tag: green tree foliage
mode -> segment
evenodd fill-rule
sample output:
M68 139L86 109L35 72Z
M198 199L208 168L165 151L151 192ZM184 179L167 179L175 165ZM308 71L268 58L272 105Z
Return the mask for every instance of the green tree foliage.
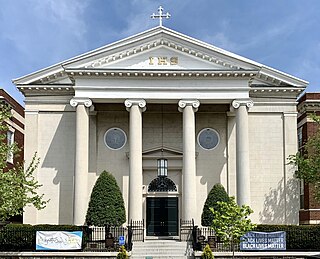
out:
M304 144L302 152L299 152L295 155L289 156L289 164L290 164L296 167L295 175L298 179L302 179L307 183L311 183L314 187L314 195L316 199L320 202L320 116L313 115L309 115L313 119L317 126L317 130L313 135L309 137L305 144Z
M202 214L201 218L201 222L202 226L211 226L213 219L213 215L211 211L210 212L210 208L214 208L216 210L219 208L217 202L220 201L227 202L229 201L229 197L223 186L224 185L217 183L219 184L215 184L209 193L204 205Z
M213 228L217 236L226 244L231 244L234 252L234 245L240 242L240 237L249 231L253 230L257 225L253 224L249 218L249 214L253 213L252 209L248 206L244 205L240 206L236 204L234 197L230 197L229 202L218 202L218 209L210 208L211 211L214 217L211 227Z
M4 221L13 216L22 214L24 206L32 205L39 210L45 208L48 201L43 200L43 195L38 194L37 189L42 186L34 179L33 173L36 169L39 163L39 159L35 154L32 159L31 163L24 170L24 162L15 162L10 169L7 165L8 154L11 154L15 160L21 151L16 143L8 145L6 140L7 132L9 128L7 123L11 117L10 108L4 104L0 104L0 221Z
M119 226L124 223L126 219L125 214L125 208L123 199L122 194L114 176L104 170L100 175L95 184L92 191L90 199L89 205L86 216L86 223L89 225L99 226L114 225Z
M214 257L211 249L209 245L207 244L204 249L202 254L201 255L201 259L213 259Z

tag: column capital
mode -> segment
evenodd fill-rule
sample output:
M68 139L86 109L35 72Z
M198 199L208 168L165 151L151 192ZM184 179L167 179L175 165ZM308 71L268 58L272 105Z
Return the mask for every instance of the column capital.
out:
M199 106L200 106L200 102L197 100L183 100L183 99L179 101L178 106L179 106L178 108L181 113L185 107L188 106L192 106L195 112L197 111Z
M142 111L143 113L146 109L146 101L143 99L126 99L124 103L126 107L127 111L130 111L130 108L134 105L138 105L139 107Z
M92 100L88 98L83 98L75 97L70 100L70 104L72 107L76 107L80 104L81 104L88 108L92 106Z
M252 100L250 99L240 99L238 100L233 100L232 102L232 106L234 109L238 109L241 106L246 106L248 108L252 108L254 104Z

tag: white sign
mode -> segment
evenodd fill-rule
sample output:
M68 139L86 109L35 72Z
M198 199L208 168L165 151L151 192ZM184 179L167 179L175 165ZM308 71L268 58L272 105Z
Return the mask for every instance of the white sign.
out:
M36 250L80 250L82 245L82 231L75 231L71 232L63 231L37 231L36 234Z

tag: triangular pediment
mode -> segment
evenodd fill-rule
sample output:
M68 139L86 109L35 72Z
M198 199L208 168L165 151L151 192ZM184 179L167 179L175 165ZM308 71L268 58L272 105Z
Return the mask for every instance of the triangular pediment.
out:
M224 71L226 76L230 76L229 71L237 76L239 71L249 71L249 77L277 85L289 85L297 87L306 86L307 82L227 51L177 32L164 27L160 26L127 38L57 64L13 81L18 86L37 84L35 85L58 84L72 84L76 75L96 76L112 75L114 70L118 71L118 76L135 74L139 76L139 72L143 71L142 75L145 76L145 71L155 70L156 71L191 71L198 75L196 71L205 71L203 75L204 76L211 72Z
M219 64L213 61L218 59L212 57L205 59L201 57L198 57L190 53L185 53L185 52L173 49L167 46L159 46L159 47L148 50L126 57L118 58L118 60L105 62L110 57L103 58L91 63L87 68L108 69L132 69L136 70L140 69L149 70L168 70L172 69L177 70L186 70L190 69L195 70L195 69L204 70L226 70L226 68L227 67L222 64L222 60ZM227 69L230 69L230 65L228 68Z
M143 158L156 158L163 157L167 158L174 157L182 157L183 155L182 151L177 150L169 147L156 147L143 151L142 156L143 154Z

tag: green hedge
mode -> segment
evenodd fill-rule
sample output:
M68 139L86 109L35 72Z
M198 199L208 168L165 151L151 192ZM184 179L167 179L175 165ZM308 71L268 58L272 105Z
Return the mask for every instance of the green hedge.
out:
M36 231L83 231L83 247L85 246L88 234L88 228L84 226L62 225L34 225L34 226L26 224L7 224L4 228L0 230L0 251L35 251Z
M264 225L258 225L255 231L267 232L286 231L286 246L287 250L293 250L297 251L302 250L306 251L311 250L315 250L320 251L320 225Z

